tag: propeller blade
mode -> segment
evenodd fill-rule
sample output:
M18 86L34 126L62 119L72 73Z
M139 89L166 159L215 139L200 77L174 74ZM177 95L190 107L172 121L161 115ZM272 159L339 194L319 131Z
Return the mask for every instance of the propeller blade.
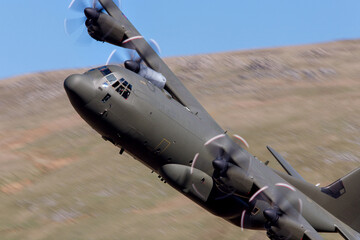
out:
M86 17L80 17L78 18L73 18L69 19L65 18L64 23L64 29L66 34L69 35L70 35L79 30L83 25L86 19Z
M251 179L243 169L231 163L229 163L228 162L225 176L221 178L221 181L229 187L229 189L234 189L236 193L242 195L240 196L245 196L249 195L249 194L253 188L254 184L253 179Z
M114 54L116 53L116 49L114 49L109 56L106 62L106 65L110 65L109 64L113 58Z
M87 2L83 0L72 0L68 7L68 8L77 12L83 12L84 9L92 6Z
M135 61L136 62L140 63L141 59L135 50L127 49L126 49L122 51L117 51L115 48L110 54L107 60L106 65L113 64L122 64L127 60Z
M282 183L278 183L274 186L276 186L274 195L275 195L274 199L276 200L273 203L277 206L284 212L288 215L292 216L294 218L298 219L302 214L302 200L297 197L294 193L296 192L296 189L291 186L287 184Z
M76 41L77 43L82 45L85 44L87 45L92 43L92 39L89 35L86 28L83 28L83 29L80 34Z
M160 45L153 39L150 39L148 42L149 44L158 55L162 54L161 53Z
M101 12L103 9L102 5L100 4L98 0L87 0L89 1L81 0L72 0L68 7L70 9L77 12L82 12L87 8L93 8L97 10L99 12Z
M130 49L126 49L126 53L128 54L130 60L137 62L139 62L139 64L142 60L138 53L134 50Z
M233 135L233 136L235 140L239 142L240 143L242 144L240 145L247 147L245 148L249 148L250 147L246 140L242 137L236 134Z
M224 134L220 134L208 140L204 145L210 152L214 157L215 158L217 158L223 156L224 152L226 152L225 148L226 142L225 143L226 135Z
M70 35L78 31L78 29L81 29L81 25L85 25L88 27L90 26L92 21L96 21L99 16L100 16L100 12L102 11L102 7L98 0L72 0L68 8L75 11L80 12L82 13L83 17L70 19L65 19L64 22L64 28L67 35ZM79 37L76 42L79 42L87 44L91 41L91 39L88 35L88 31L86 31L82 30Z
M223 158L227 161L232 160L237 166L241 168L247 173L249 172L251 162L249 154L233 142L224 134L220 134L220 135L214 137L205 143L205 145L213 156L216 158Z
M92 5L93 8L97 9L98 13L99 12L103 11L103 7L102 6L98 0L93 0Z
M212 163L214 170L213 177L217 186L221 191L229 193L230 192L244 196L249 194L253 186L254 182L250 177L248 173L250 159L249 154L237 145L225 134L221 134L212 138L205 143L205 147L207 148L214 158Z
M257 160L255 159L251 159L253 160L249 159L254 157L253 156L249 156L243 149L239 148L236 149L236 150L231 153L231 158L235 164L241 168L247 173L248 173L250 169L251 161Z
M302 216L302 202L295 193L296 189L290 185L283 183L278 183L272 186L268 186L264 187L255 193L250 199L250 204L256 204L257 200L267 201L269 203L269 207L262 212L267 222L265 225L268 237L271 239L281 238L290 240L302 238L306 229L302 226L305 225L309 228L307 229L313 229Z

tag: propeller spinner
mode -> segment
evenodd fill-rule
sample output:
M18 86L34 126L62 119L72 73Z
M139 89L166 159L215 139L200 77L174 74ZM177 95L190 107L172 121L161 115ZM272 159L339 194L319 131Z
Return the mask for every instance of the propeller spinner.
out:
M222 191L226 193L231 193L238 194L244 196L249 194L253 186L253 180L249 177L248 173L250 161L249 156L241 147L237 145L233 142L224 134L220 134L206 142L205 145L209 151L214 157L212 164L214 169L213 177L216 183L218 188Z

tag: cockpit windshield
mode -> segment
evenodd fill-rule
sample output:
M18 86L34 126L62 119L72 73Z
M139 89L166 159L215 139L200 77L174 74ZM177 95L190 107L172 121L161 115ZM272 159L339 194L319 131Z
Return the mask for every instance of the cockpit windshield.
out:
M106 76L106 79L111 83L109 84L113 84L117 79L114 75L115 74L110 74Z
M116 90L120 95L126 99L130 96L132 89L132 85L127 82L124 78L121 78L118 83L120 83L116 85L118 86L119 84L120 86L116 88ZM114 85L113 86L114 88Z
M132 89L132 84L131 84L123 78L119 79L116 75L116 73L113 73L107 66L103 66L101 67L95 68L88 71L89 72L96 71L94 70L99 70L102 74L104 76L103 81L100 87L107 88L110 86L112 86L118 94L119 93L124 99L128 99L131 94L133 87Z
M110 86L112 86L118 94L119 93L124 99L128 99L129 95L130 96L132 89L132 84L129 83L123 78L118 79L115 75L115 74L110 71L105 65L104 67L98 68L102 73L105 77L104 79L106 79L105 82L102 83L102 87L106 88ZM104 74L109 73L106 75Z

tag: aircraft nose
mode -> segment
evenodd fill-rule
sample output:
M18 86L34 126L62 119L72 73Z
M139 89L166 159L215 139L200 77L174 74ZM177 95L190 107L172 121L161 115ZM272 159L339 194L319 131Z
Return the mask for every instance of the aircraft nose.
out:
M64 87L69 98L72 104L78 106L82 106L87 104L88 103L95 97L96 93L94 83L88 76L80 74L74 74L65 79L64 83Z

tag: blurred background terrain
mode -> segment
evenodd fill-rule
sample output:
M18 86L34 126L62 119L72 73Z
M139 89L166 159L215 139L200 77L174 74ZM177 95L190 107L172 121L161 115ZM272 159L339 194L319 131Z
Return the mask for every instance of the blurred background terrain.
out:
M210 240L251 239L265 239L265 233L247 230L243 232L238 228L208 213L162 182L144 166L125 154L120 156L117 148L106 142L79 117L69 102L63 88L63 81L69 74L87 71L85 68L64 71L46 72L20 76L0 81L0 239L174 239L206 239ZM222 127L245 138L250 145L249 151L263 161L270 160L270 167L281 169L266 149L267 144L279 151L310 183L326 185L343 176L360 165L360 39L322 44L171 58L165 60L183 82ZM342 239L325 235L325 239Z

